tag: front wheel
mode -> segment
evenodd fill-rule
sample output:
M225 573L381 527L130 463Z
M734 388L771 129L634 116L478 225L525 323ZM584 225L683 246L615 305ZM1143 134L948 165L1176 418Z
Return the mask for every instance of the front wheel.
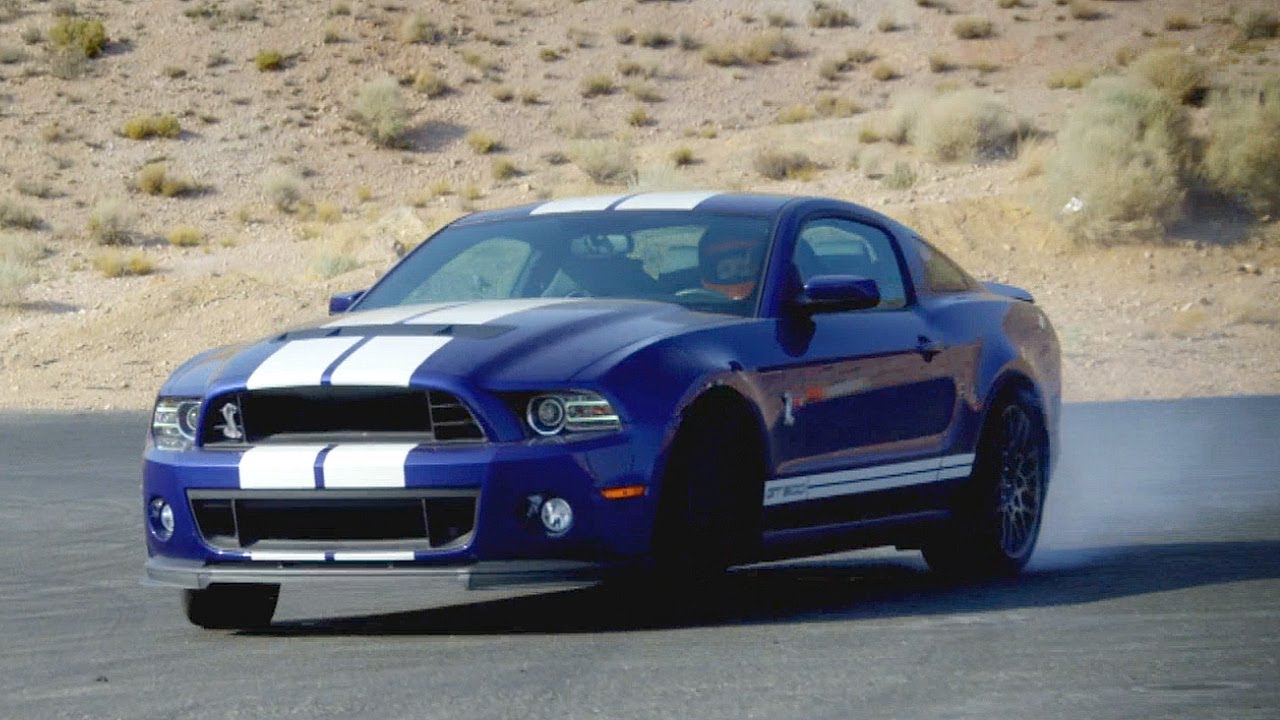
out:
M200 590L183 590L182 605L187 618L192 624L208 629L255 629L269 626L277 604L279 595L279 585L251 584L215 584Z
M995 408L981 439L970 483L954 510L954 518L949 529L924 545L923 552L926 561L933 570L952 576L969 577L1011 576L1018 573L1032 556L1041 526L1048 477L1047 440L1042 413L1032 392L1020 390Z

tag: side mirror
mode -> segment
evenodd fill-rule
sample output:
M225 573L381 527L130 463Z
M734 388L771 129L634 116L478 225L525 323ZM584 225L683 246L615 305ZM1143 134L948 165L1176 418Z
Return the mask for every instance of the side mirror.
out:
M802 291L795 301L795 305L802 313L811 314L873 308L880 303L881 296L876 281L864 277L848 275L820 275L812 278L805 284Z
M357 291L334 295L329 299L329 314L334 315L344 313L357 301L365 294L366 290Z

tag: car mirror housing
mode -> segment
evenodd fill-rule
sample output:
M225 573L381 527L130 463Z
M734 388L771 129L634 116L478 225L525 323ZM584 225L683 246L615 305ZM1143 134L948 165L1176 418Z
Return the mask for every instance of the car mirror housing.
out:
M329 314L334 315L344 313L364 295L367 290L359 290L351 292L338 294L331 297L329 301Z
M807 280L794 304L802 313L811 314L873 308L880 303L880 292L875 281L866 277L847 275L820 275Z

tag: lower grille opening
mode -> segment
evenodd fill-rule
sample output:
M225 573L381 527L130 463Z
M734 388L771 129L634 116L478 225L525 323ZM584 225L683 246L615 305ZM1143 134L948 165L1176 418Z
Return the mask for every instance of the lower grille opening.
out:
M191 506L200 534L209 545L222 549L245 549L264 542L276 549L286 549L295 542L297 547L314 550L318 545L355 549L363 546L385 548L391 545L419 550L446 549L460 546L468 542L475 523L476 498L473 493L452 491L396 491L378 496L348 494L342 491L320 490L271 493L248 491L190 491Z

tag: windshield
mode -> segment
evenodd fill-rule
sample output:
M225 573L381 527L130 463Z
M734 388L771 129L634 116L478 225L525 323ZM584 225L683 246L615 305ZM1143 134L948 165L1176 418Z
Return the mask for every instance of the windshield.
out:
M445 228L399 264L359 302L360 310L411 304L518 298L599 298L653 300L679 304L697 310L748 316L754 310L772 226L767 218L722 215L684 211L613 211L527 217Z

